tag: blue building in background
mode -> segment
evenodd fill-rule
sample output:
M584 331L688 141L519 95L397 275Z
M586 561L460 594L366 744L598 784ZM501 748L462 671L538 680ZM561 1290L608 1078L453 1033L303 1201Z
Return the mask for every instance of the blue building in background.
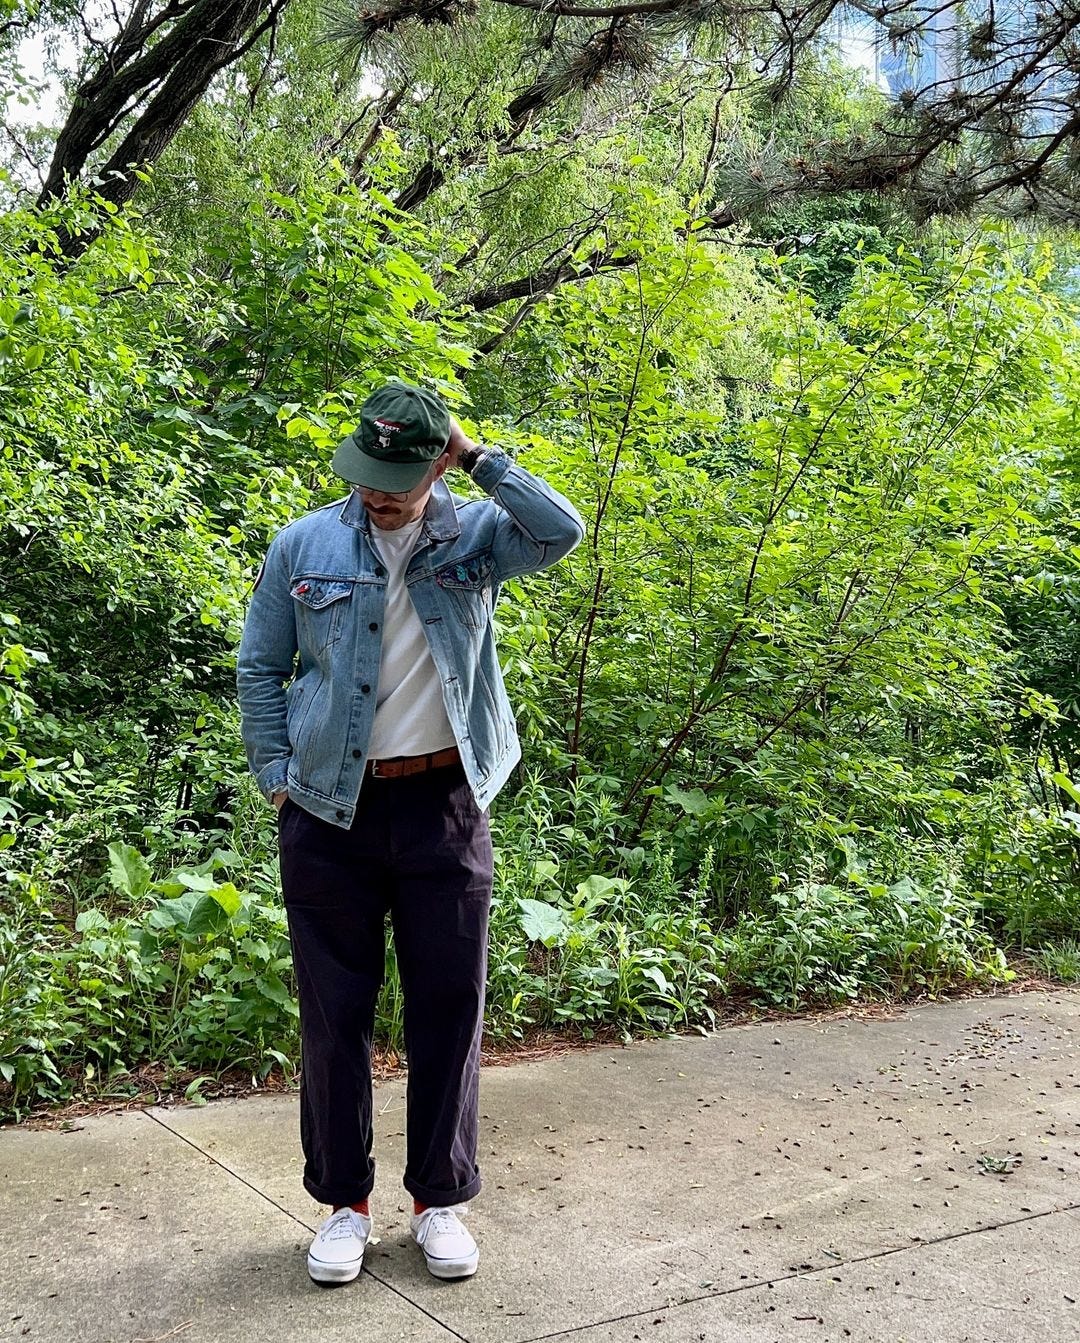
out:
M941 0L914 0L909 5L893 7L888 26L846 5L836 10L828 36L848 64L862 70L870 82L892 98L938 98L954 86L974 93L991 83L1000 84L1019 63L1028 63L1040 20L1038 0L965 0L942 9ZM1055 51L1023 82L1024 100L1027 110L1026 133L1037 135L1049 133L1062 124L1078 98L1077 77L1064 66L1065 57ZM972 38L992 19L990 58L979 55Z

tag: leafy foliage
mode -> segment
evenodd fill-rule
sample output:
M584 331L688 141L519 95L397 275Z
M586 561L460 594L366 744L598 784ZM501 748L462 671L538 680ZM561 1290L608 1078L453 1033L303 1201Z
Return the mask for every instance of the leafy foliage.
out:
M526 765L496 805L497 887L492 919L489 1030L511 1040L549 1029L628 1033L710 1026L728 995L779 1008L872 995L927 994L1008 977L1007 950L1068 947L1080 924L1072 667L1077 318L1052 247L998 227L957 243L898 240L885 219L836 228L815 255L762 253L706 242L667 192L641 181L606 192L605 243L619 267L552 290L504 323L458 305L456 265L476 245L472 228L426 227L391 202L405 168L390 136L357 174L336 166L283 190L259 177L198 214L181 212L175 236L134 212L119 212L74 262L63 245L106 206L83 196L0 218L0 781L0 1084L9 1111L123 1081L146 1063L202 1080L234 1065L258 1075L297 1062L296 1010L268 815L243 769L231 669L247 591L271 532L337 493L325 463L370 388L392 372L441 388L467 421L576 499L589 522L586 543L554 573L510 583L497 615L502 653L526 746ZM402 998L389 947L379 1032L400 1049Z

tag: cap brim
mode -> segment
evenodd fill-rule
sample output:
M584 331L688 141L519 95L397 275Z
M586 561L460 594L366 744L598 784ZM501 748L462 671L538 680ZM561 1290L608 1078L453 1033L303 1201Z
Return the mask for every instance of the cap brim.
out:
M421 482L431 469L434 461L397 463L376 458L363 451L356 442L355 437L350 435L337 448L331 463L332 470L348 483L374 490L395 493L412 490Z

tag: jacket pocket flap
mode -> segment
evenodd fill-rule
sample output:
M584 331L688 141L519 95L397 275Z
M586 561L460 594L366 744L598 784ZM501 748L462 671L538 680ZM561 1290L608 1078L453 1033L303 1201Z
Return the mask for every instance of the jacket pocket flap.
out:
M311 609L316 610L321 609L340 599L350 595L353 586L351 582L320 579L300 578L291 586L291 596Z

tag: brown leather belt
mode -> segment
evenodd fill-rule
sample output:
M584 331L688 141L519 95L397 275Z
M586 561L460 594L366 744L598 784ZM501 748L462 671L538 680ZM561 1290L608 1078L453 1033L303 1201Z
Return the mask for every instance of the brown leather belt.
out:
M368 762L364 773L369 777L379 779L389 779L409 776L460 763L460 752L456 746L434 753L416 756L373 760Z

